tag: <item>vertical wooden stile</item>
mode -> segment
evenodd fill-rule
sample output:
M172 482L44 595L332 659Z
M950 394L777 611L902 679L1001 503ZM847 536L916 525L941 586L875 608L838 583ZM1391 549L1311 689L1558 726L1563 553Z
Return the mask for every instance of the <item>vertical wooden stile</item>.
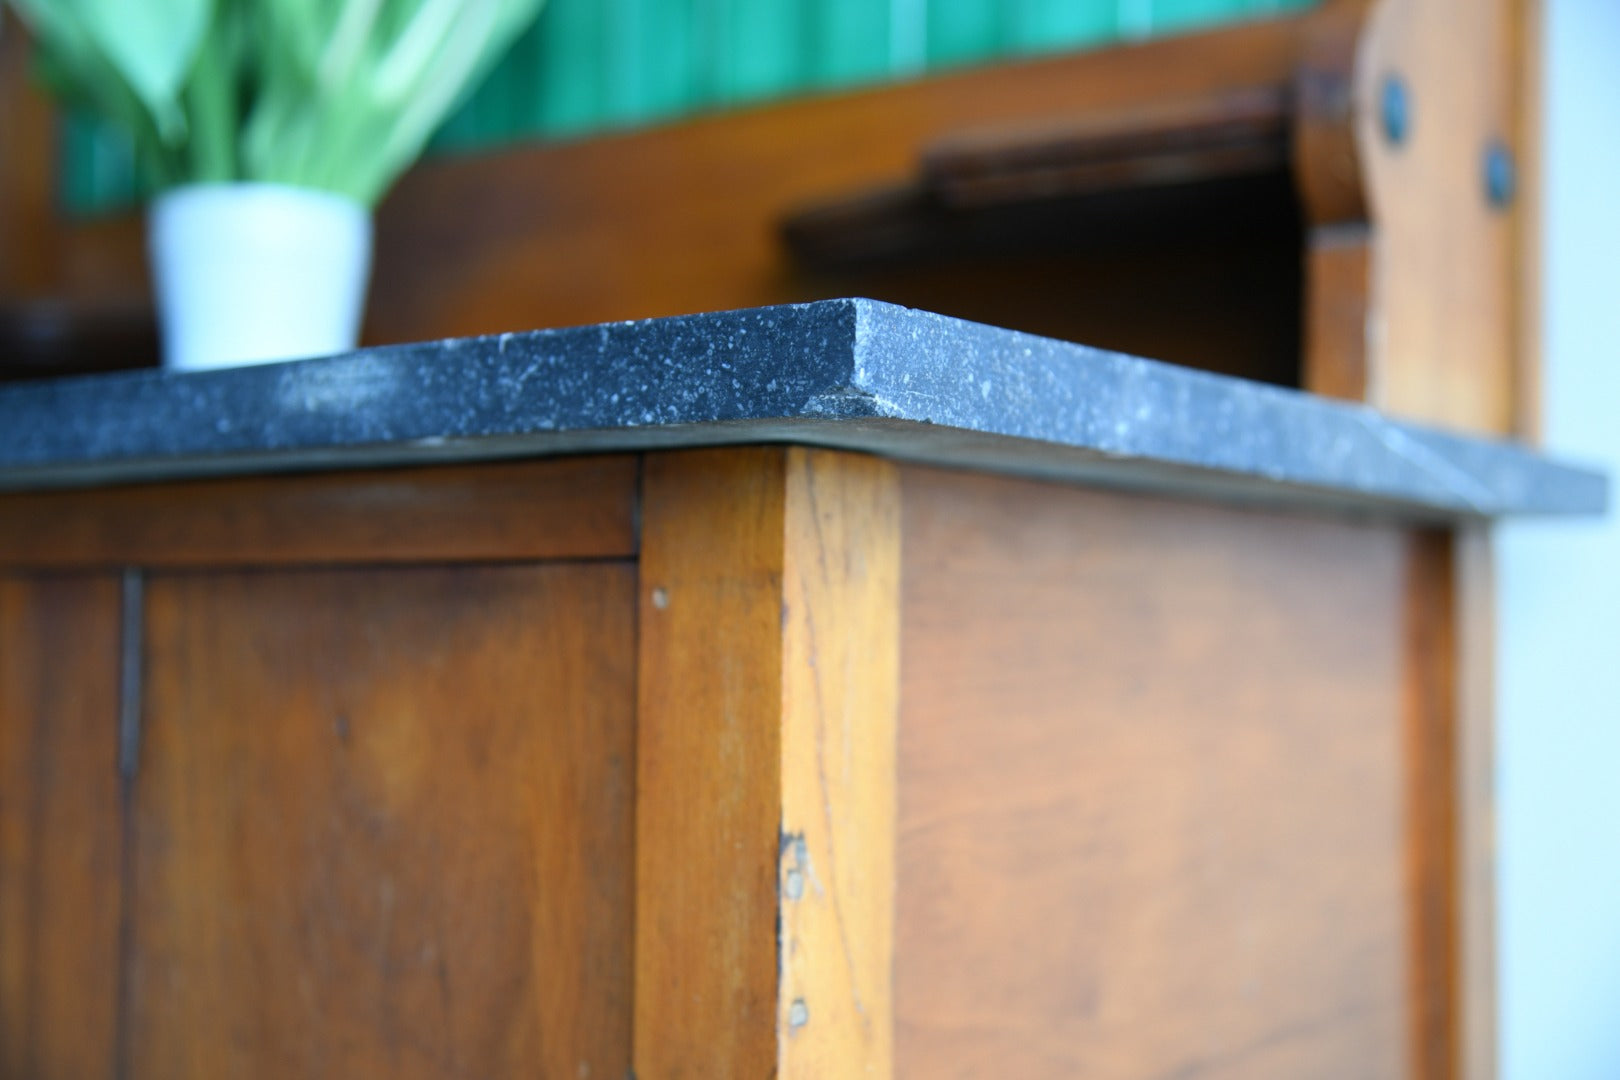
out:
M816 1075L888 1077L892 1058L891 983L894 825L894 729L898 697L899 497L894 467L856 454L776 448L682 452L649 457L645 468L639 699L635 1068L637 1077Z
M783 1080L831 1076L888 1077L892 1071L892 956L895 874L895 747L899 698L899 501L896 469L886 462L851 455L796 449L787 455L782 714L781 964L778 1003L778 1074Z
M1483 525L1460 529L1453 538L1457 672L1456 770L1457 826L1458 962L1455 990L1461 1033L1459 1059L1461 1075L1468 1080L1492 1080L1497 1074L1496 989L1494 667L1494 573L1490 533Z

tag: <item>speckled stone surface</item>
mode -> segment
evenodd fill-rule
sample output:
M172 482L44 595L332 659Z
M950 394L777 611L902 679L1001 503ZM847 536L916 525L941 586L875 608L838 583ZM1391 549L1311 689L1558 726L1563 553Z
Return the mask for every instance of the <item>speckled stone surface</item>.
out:
M1374 507L1437 517L1600 512L1606 505L1606 478L1503 443L1464 438L1384 419L1369 409L865 300L838 301L371 349L336 357L186 375L144 372L18 385L0 390L0 488L41 487L273 470L385 465L752 442L792 442L869 451L907 460L1222 498Z

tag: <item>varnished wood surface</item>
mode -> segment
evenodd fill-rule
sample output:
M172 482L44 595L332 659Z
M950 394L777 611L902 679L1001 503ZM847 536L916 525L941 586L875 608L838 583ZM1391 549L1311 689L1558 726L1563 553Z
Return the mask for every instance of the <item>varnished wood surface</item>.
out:
M1280 171L1286 163L1290 97L1282 87L1260 87L1113 112L1035 127L1009 125L952 135L924 150L918 182L945 206L962 207L1024 203L1058 197Z
M892 1069L891 965L893 944L894 740L898 686L898 494L894 466L857 455L800 449L750 448L659 454L646 461L639 690L635 1072L638 1077L889 1077Z
M1457 968L1453 977L1453 997L1457 1029L1459 1074L1469 1080L1494 1080L1498 1072L1496 921L1495 720L1495 572L1490 530L1478 526L1459 531L1451 538L1452 610L1456 672L1453 758L1457 780L1455 790L1457 820L1455 890Z
M1495 885L1491 550L1488 532L1477 528L1413 534L1408 572L1406 635L1408 813L1412 1016L1412 1076L1484 1079L1496 1077Z
M1357 54L1368 11L1374 0L1325 0L1313 9L1312 18L1301 34L1300 53L1292 84L1291 165L1305 219L1312 226L1366 222L1367 216L1365 184L1356 143L1354 82Z
M635 1074L641 1078L767 1077L777 1068L777 857L781 823L783 448L750 448L658 454L645 461L638 679L638 776L636 790Z
M109 1075L573 1075L704 1076L1491 1076L1492 1062L1488 560L1484 541L1335 518L1264 513L887 464L861 455L793 448L734 448L647 455L641 567L619 558L556 565L309 567L299 561L502 560L500 550L570 552L544 536L616 535L635 553L636 459L592 459L469 468L462 500L409 486L391 503L386 480L461 471L264 478L270 510L222 502L184 560L149 555L185 539L158 529L140 546L74 540L72 565L112 565L133 551L173 567L148 574L143 735L126 824L118 823L118 578L52 572L0 578L0 1068L7 1075ZM346 531L344 510L286 493L333 479L332 504L372 489L399 527ZM555 507L624 505L580 527ZM282 548L272 519L305 505Z
M31 75L31 40L13 10L0 11L0 144L6 148L0 159L0 298L36 297L50 290L58 277L60 256L55 242L55 125L52 105Z
M1249 86L1287 84L1297 27L1286 18L1233 28L1199 39L1169 39L1134 47L966 73L863 93L799 101L613 137L428 163L405 179L379 215L377 274L367 333L372 340L386 341L668 314L807 299L826 294L795 278L775 232L790 209L908 177L922 147L949 133L1007 123L1034 123Z
M1458 1007L1461 938L1459 922L1459 751L1458 676L1455 563L1451 536L1440 531L1414 535L1407 584L1407 603L1403 649L1406 666L1406 746L1409 919L1412 936L1409 973L1411 999L1411 1076L1450 1078L1468 1075L1459 1070L1460 1011Z
M1369 393L1378 393L1374 383L1377 372L1368 370L1368 283L1371 270L1371 229L1363 223L1316 226L1307 234L1304 258L1306 267L1305 328L1303 350L1303 388L1317 394L1352 401L1367 401Z
M1494 139L1522 157L1520 115L1523 1L1515 0L1384 0L1372 7L1357 65L1357 138L1376 235L1369 286L1370 362L1378 369L1369 403L1396 414L1476 431L1512 434L1519 419L1514 396L1529 391L1531 375L1519 369L1521 298L1519 219L1536 211L1521 189L1506 208L1493 207L1485 195L1484 154ZM1384 80L1392 75L1404 80L1410 104L1410 127L1404 141L1390 141L1379 123Z
M145 729L133 808L128 1076L132 1078L334 1076L622 1077L629 1065L631 1002L634 569L625 563L539 567L288 571L155 575L148 585Z
M777 1075L785 1080L845 1077L884 1080L893 1075L892 977L894 940L895 748L899 701L899 588L901 543L898 468L868 456L794 448L785 460L782 621L780 914Z
M905 550L896 969L897 1073L910 1076L1283 1077L1394 1077L1407 1075L1410 1015L1403 637L1408 549L1399 530L908 469L903 472Z
M636 552L635 506L638 463L633 456L601 456L523 462L291 476L263 476L73 491L0 493L0 566L60 567L91 566L289 565L313 563L504 560L627 556Z
M1518 79L1514 120L1518 188L1521 207L1513 221L1514 299L1516 303L1513 401L1515 438L1539 445L1543 431L1542 352L1544 333L1543 294L1544 288L1542 210L1544 196L1546 91L1545 56L1546 0L1521 0L1509 9L1516 21L1512 28Z
M0 1076L46 1080L113 1077L118 1058L120 927L123 843L118 759L120 587L114 576L58 576L31 580L0 576Z

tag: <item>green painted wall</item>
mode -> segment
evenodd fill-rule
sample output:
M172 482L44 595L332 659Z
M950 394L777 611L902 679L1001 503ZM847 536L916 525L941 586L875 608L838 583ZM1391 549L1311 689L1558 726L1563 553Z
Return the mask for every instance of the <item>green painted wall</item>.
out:
M901 79L929 71L1159 35L1309 6L1315 0L548 0L546 10L479 91L450 119L435 141L435 153L482 147L523 138L559 137L654 122L686 114L820 90ZM78 213L128 206L134 193L129 153L115 134L78 119L67 125L63 142L65 206Z

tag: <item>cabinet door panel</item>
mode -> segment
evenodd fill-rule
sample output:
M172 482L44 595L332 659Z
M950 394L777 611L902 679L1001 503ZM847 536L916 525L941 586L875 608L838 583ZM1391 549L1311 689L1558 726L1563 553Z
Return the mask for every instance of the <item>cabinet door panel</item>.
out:
M148 586L145 727L135 799L130 1076L623 1076L629 1061L633 743L634 568L628 563L493 567L332 570L155 576Z
M115 576L0 577L0 1076L40 1078L112 1077L116 1052L121 853L120 792L117 755L120 587Z

